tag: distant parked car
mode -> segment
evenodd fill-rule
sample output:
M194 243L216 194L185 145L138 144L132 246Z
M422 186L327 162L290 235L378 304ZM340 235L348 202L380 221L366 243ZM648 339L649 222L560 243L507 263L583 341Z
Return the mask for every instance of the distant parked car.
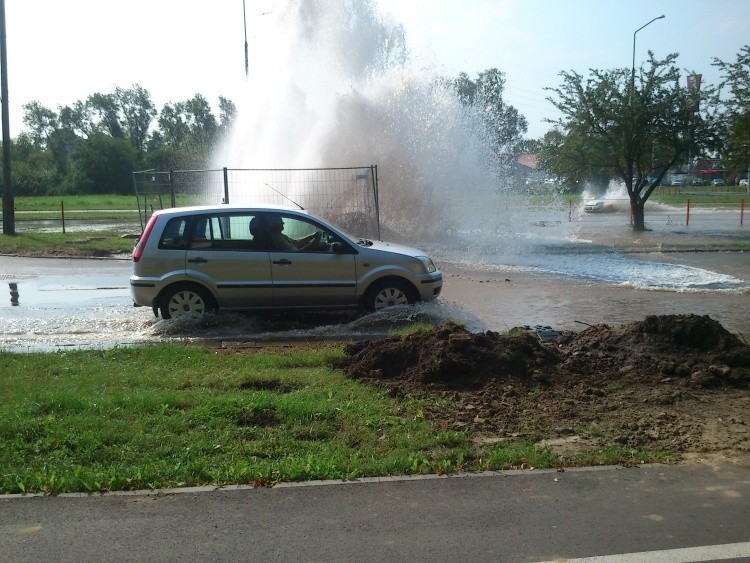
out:
M715 186L723 186L726 184L725 183L724 179L720 178L714 178L716 179L712 180L712 185Z
M738 186L743 186L747 187L748 185L748 179L741 179L740 178Z

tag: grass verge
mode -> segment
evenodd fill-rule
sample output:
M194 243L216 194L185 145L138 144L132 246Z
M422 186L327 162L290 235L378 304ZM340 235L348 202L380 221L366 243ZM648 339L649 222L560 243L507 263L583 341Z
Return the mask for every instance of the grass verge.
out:
M30 211L47 212L59 212L63 203L66 211L71 210L115 210L130 211L137 210L137 201L135 195L93 194L88 195L42 196L15 196L14 203L16 211L26 212Z
M27 256L45 256L54 257L58 256L96 257L131 253L135 244L135 240L131 238L125 238L110 232L81 232L64 234L60 233L36 233L30 232L13 235L0 235L0 254L15 254Z
M476 445L466 432L440 430L424 417L424 402L408 397L390 397L384 390L356 382L327 367L330 360L343 354L340 347L327 345L237 352L171 344L95 351L17 354L0 351L0 493L102 491L165 488L183 486L238 484L271 485L275 482L530 467L552 467L560 461L552 452L528 443ZM634 457L648 462L649 454L618 451L595 458L598 463L633 463Z

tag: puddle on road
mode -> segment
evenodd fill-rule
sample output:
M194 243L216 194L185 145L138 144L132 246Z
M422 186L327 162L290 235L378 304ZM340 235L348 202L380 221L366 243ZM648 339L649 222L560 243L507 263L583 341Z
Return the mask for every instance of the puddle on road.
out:
M145 337L140 333L150 324L148 316L133 308L126 277L124 282L119 268L104 265L97 271L82 273L73 261L50 273L44 271L39 275L0 274L0 349L15 351L47 351L74 348L104 348L142 341ZM8 292L3 295L3 285Z
M133 308L128 286L122 283L123 277L119 271L109 274L101 273L91 276L4 276L0 280L7 284L8 294L0 303L0 349L16 352L50 351L76 349L99 349L162 341L191 342L203 341L236 342L255 341L259 342L343 340L385 335L397 328L418 321L437 325L453 319L477 330L483 329L480 321L457 305L446 301L423 304L413 307L393 307L387 311L361 316L356 311L284 313L280 312L246 313L221 312L202 319L156 319L148 307Z

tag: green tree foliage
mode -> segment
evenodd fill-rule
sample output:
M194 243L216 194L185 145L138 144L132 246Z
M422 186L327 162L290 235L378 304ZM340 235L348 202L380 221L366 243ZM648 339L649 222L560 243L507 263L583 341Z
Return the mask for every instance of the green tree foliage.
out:
M86 136L98 133L104 133L115 138L124 138L125 134L125 130L120 118L120 107L116 94L110 94L94 93L87 98L85 108L88 126L85 132Z
M132 173L135 168L137 160L136 150L128 140L114 137L103 134L96 134L79 143L72 157L72 173L70 177L72 184L69 189L69 193L82 194L106 193L121 194L129 194L133 192L133 186Z
M56 185L54 172L55 168L50 152L38 148L28 133L22 133L12 142L11 151L12 167L13 173L12 177L15 194L21 196L31 196L50 195L49 186Z
M629 69L591 70L588 78L574 72L561 72L562 86L552 90L554 96L548 98L563 115L555 123L555 131L548 133L543 142L542 161L551 172L573 179L600 177L621 179L625 183L633 212L635 230L645 230L644 206L653 191L670 168L716 146L715 92L712 88L694 89L680 84L681 74L676 65L677 53L658 61L649 51L649 61L633 77Z
M38 102L34 101L24 105L24 123L29 129L29 138L34 146L38 149L46 152L50 158L48 162L51 166L51 176L61 182L69 172L70 155L75 148L76 134L71 128L72 122L70 108L62 108L59 114L43 106Z
M725 101L722 117L722 130L724 143L722 153L722 159L729 168L738 173L747 173L750 168L750 45L745 45L740 49L735 62L727 63L715 58L713 64L723 71L721 88L728 87L728 96Z
M198 93L192 98L181 102L165 104L158 117L158 131L152 135L149 145L149 166L153 168L168 169L202 166L207 165L211 150L219 140L230 128L237 110L231 101L223 97L219 99L221 122L217 121L207 100Z
M516 108L506 103L503 98L506 82L504 73L495 68L478 73L476 80L471 80L466 73L461 73L452 83L458 97L462 104L475 110L479 116L484 126L484 135L494 155L502 164L507 165L514 161L524 148L522 136L527 132L528 123L524 116L520 114Z
M115 95L118 101L123 122L129 139L138 156L140 162L147 141L150 127L152 122L157 115L157 111L150 98L150 94L140 85L135 85L129 89L115 88Z
M231 127L236 113L235 103L225 97L219 97L220 120L216 118L208 101L200 93L185 102L166 103L160 115L152 103L149 92L138 84L128 88L116 87L112 93L93 93L84 101L77 101L71 106L58 106L56 111L45 107L36 100L25 104L23 121L26 129L12 145L15 193L27 195L74 193L130 193L132 189L131 171L145 167L168 168L192 168L206 165L215 144Z
M222 133L228 132L236 116L237 111L236 106L233 101L220 95L219 100L219 108L220 112L219 119L220 119L219 126Z

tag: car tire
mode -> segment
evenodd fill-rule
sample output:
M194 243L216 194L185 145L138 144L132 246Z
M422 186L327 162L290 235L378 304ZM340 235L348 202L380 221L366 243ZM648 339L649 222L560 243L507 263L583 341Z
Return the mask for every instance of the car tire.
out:
M389 279L378 282L371 286L365 295L363 302L363 308L369 312L374 312L398 305L414 304L416 301L413 290L408 283L397 279Z
M163 319L179 318L183 317L196 318L201 318L215 310L212 299L206 290L194 284L178 284L167 289L162 298L159 307L160 312Z

